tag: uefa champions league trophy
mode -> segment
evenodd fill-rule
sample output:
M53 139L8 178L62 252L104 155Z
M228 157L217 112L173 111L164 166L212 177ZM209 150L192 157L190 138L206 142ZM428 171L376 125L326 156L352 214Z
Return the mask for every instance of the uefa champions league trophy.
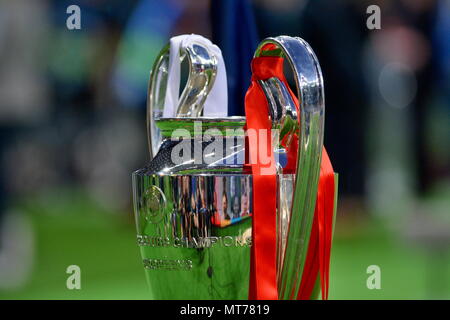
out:
M248 299L252 284L254 235L257 230L252 230L257 213L255 211L254 176L248 164L248 143L246 139L247 117L211 116L204 107L205 101L212 92L224 70L218 58L217 48L195 36L178 42L178 48L167 44L154 63L149 84L147 125L151 160L147 165L132 174L134 206L138 242L147 279L153 299ZM304 274L314 217L321 165L323 142L324 110L323 79L318 61L309 45L299 38L281 36L264 40L257 49L255 58L269 55L283 58L291 67L297 88L298 105L285 82L276 77L258 80L258 84L264 94L272 130L280 133L273 142L273 153L276 160L276 206L273 242L276 247L276 282L278 299L296 299ZM168 105L167 93L170 89L172 65L181 64L185 58L189 65L189 77L181 96L171 106L174 110L169 114L166 109ZM291 171L286 169L286 144L276 142L297 140L294 158L295 165ZM317 283L317 272L311 282Z

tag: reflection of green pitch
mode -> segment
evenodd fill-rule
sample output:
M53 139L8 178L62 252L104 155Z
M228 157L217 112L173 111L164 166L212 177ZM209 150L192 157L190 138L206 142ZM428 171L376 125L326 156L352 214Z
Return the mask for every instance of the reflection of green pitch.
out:
M230 297L239 297L244 300L248 295L248 289L250 250L250 246L226 247L219 244L204 248L175 248L171 247L157 248L141 247L141 252L144 257L164 259L164 261L191 261L194 268L187 270L162 270L158 268L146 270L147 279L155 298L162 299L205 299L211 297L215 299L226 299ZM223 228L215 228L215 237L224 237L231 235L242 234L246 230L251 231L251 219L244 219L239 223L233 224Z

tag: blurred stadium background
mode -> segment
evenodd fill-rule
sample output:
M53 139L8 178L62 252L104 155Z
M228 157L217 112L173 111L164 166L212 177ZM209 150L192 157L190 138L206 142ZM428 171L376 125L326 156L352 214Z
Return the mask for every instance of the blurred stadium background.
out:
M171 35L195 32L210 38L222 48L229 73L230 113L243 114L242 96L249 83L249 55L262 38L284 34L303 37L311 44L319 58L325 78L327 115L325 144L340 178L340 195L331 269L330 299L450 299L450 4L449 0L210 0L140 0L52 1L0 0L0 299L149 299L136 240L131 202L130 173L148 161L145 124L146 88L152 61ZM81 30L68 30L66 7L75 3L81 7ZM368 30L366 9L371 3L381 7L381 30ZM66 268L74 264L81 267L81 290L68 290ZM381 267L381 290L369 290L366 284L370 264Z

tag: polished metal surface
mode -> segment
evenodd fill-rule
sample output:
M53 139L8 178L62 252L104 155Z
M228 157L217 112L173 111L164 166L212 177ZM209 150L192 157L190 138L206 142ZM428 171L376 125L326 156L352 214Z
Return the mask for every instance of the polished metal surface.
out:
M269 104L269 111L272 122L272 127L283 130L283 125L285 125L285 121L291 120L298 121L298 117L296 109L295 104L288 90L282 81L276 77L272 77L265 80L260 80L258 81L261 86L262 87Z
M182 53L181 58L182 60L186 56L189 62L189 75L186 86L182 93L176 115L178 117L197 117L201 116L204 102L214 83L217 74L218 62L216 58L202 43L190 42L181 48Z
M154 235L166 238L171 236L171 240L183 241L179 246L188 247L207 247L211 245L205 242L201 244L196 243L199 239L212 236L212 226L222 227L238 222L251 215L252 207L252 175L243 173L239 174L225 174L167 175L149 175L146 171L138 170L133 175L137 193L141 196L136 204L138 213L136 222L140 240L147 238L148 228L153 227ZM246 237L246 245L250 244L250 237ZM178 245L170 242L170 245L178 246Z
M205 100L213 85L217 74L218 62L215 56L201 43L199 43L195 41L184 41L180 49L180 65L184 59L188 59L189 73L186 85L180 97L176 112L176 117L197 117L201 116ZM155 121L162 117L163 113L168 77L168 72L170 51L170 46L166 45L158 55L153 66L149 83L147 102L147 129L150 154L151 158L156 154L162 141L159 130L155 125Z
M325 113L323 78L319 63L312 49L303 39L286 36L280 36L273 38L268 38L262 41L255 52L255 58L264 55L269 44L274 45L280 50L281 54L288 62L292 69L297 87L297 96L299 100L300 120L299 149L298 148L297 171L295 177L295 184L285 252L281 269L279 281L279 299L294 299L299 289L306 258L313 218L315 205L323 143L324 111Z
M232 117L220 118L215 118L203 117L199 118L189 117L177 118L175 117L171 118L163 117L165 118L160 118L155 121L155 125L160 131L162 139L173 137L175 130L185 129L193 136L207 133L208 129L219 130L223 136L231 135L244 135L244 129L246 122L246 118L239 116L230 116Z
M213 172L229 172L242 173L245 160L245 139L244 132L245 118L239 117L232 117L219 119L218 118L160 118L156 123L162 134L164 140L155 156L146 168L147 172L158 174L189 174Z
M162 118L156 121L164 139L155 157L143 168L133 173L133 194L138 241L148 283L154 299L247 299L248 293L252 221L252 175L244 169L244 132L245 118L240 117L220 118ZM178 154L177 148L185 144L187 153L179 164L172 156ZM186 136L181 140L176 140L177 133ZM211 148L217 142L223 143ZM212 139L204 139L209 134Z
M297 112L295 104L288 90L282 81L277 78L273 77L266 80L260 80L258 81L263 91L268 102L269 110L269 115L271 119L273 132L272 143L274 147L274 152L280 154L284 153L285 151L290 145L295 134L299 135L299 124ZM284 145L280 145L282 141Z
M295 179L294 174L285 174L281 173L277 175L278 196L277 201L277 278L279 283L281 277L282 267L286 249L287 238L288 234L291 212Z
M137 238L151 291L155 299L246 299L248 294L249 265L251 241L251 226L252 196L251 192L252 176L247 174L150 175L142 171L138 171L133 174L135 216L138 236Z
M155 124L155 120L161 118L163 114L168 77L170 46L166 45L161 51L157 57L152 68L148 87L147 108L147 133L150 158L151 160L156 154L162 141L159 130Z
M252 174L245 164L245 150L244 135L245 117L200 118L202 95L200 88L206 89L212 80L199 76L192 86L187 85L183 93L177 117L163 118L165 89L167 82L168 46L161 51L154 65L149 85L148 110L148 129L151 160L145 167L133 173L133 194L138 244L140 248L149 285L155 299L247 299L248 295L251 238L252 230ZM286 86L277 78L264 79L260 84L268 101L272 127L280 132L283 143L274 145L278 161L277 182L277 257L280 299L293 299L299 287L306 255L314 210L323 140L324 103L323 96L323 83L319 65L310 47L301 39L281 36L264 40L257 49L255 56L265 55L267 44L274 44L292 67L296 81L300 107L298 112ZM282 156L294 135L299 135L299 152L296 172L284 172ZM192 47L185 52L191 64L200 65L205 57Z

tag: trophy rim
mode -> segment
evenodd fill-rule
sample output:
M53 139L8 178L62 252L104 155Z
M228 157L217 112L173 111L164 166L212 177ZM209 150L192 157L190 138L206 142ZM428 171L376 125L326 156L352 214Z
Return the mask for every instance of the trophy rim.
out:
M160 117L154 120L157 122L164 121L190 122L196 121L207 122L225 122L223 123L232 122L237 122L245 124L246 120L246 116L240 116L218 117L213 117L211 116L205 117L201 116L203 117Z
M246 124L246 118L241 116L233 116L229 117L223 117L219 118L209 117L184 117L180 118L174 117L162 117L155 120L156 125L160 131L163 138L171 137L174 131L178 129L186 129L193 137L207 133L206 131L210 129L216 129L220 131L220 135L224 137L241 136L245 136L244 130L241 132L230 132L227 130L236 130L243 129ZM201 126L197 127L200 122Z

